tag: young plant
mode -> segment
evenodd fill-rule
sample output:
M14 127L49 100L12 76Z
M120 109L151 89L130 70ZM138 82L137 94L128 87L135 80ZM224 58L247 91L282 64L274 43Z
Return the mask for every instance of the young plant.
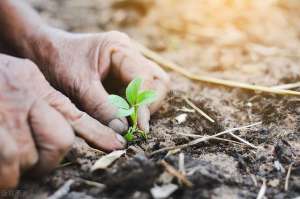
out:
M138 123L138 110L140 106L152 103L156 98L156 94L155 92L150 90L142 91L140 89L142 83L142 79L140 78L136 78L130 82L126 89L126 99L123 98L117 95L110 95L109 98L110 103L111 103L118 108L118 111L117 116L120 117L125 117L130 116L131 121L131 125L124 137L128 141L133 141L134 138L136 133L139 133L141 137L145 139L147 138L146 133L138 128L137 121Z

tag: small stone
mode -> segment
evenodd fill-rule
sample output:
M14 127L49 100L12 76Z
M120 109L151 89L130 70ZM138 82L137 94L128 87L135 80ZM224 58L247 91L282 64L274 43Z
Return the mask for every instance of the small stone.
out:
M178 124L184 123L185 122L187 118L187 114L183 113L185 114L182 114L178 115L175 119Z
M168 185L158 186L154 186L150 191L154 199L162 199L167 198L174 192L178 189L178 186L174 184L166 184Z
M279 185L280 181L277 179L272 179L274 180L270 180L268 183L268 185L269 185L273 187L277 187Z

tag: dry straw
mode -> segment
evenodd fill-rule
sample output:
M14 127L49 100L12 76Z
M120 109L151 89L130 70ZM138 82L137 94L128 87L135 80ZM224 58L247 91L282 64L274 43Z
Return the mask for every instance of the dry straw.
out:
M202 75L197 75L192 73L180 66L166 59L142 45L138 43L136 43L137 48L147 57L163 67L175 71L192 80L204 82L221 85L231 87L240 88L254 91L258 91L276 94L283 95L289 95L300 96L300 92L290 90L286 90L274 87L268 87L256 85L247 84L247 83L238 82L230 80L225 80L206 76Z

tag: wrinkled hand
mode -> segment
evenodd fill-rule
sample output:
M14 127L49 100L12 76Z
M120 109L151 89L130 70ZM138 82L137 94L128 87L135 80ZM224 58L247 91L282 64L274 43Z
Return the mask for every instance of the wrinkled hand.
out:
M158 97L156 102L147 107L140 108L139 113L139 119L138 123L140 128L145 131L149 131L149 124L150 114L157 110L161 104L168 90L169 79L167 74L158 66L141 55L131 42L128 36L122 33L114 31L100 34L74 34L62 32L57 33L54 29L52 35L56 35L50 43L46 47L42 41L38 51L39 52L35 59L48 80L57 88L68 96L84 111L119 133L126 131L129 126L125 118L118 119L116 116L117 109L108 102L108 87L120 88L125 86L136 77L141 77L144 81L142 87L146 89L154 90Z
M0 189L10 188L16 186L21 173L34 168L34 174L38 174L45 173L56 167L73 142L74 134L71 126L75 129L77 133L90 142L103 148L109 150L119 149L124 147L124 143L122 144L117 138L122 136L115 133L109 128L102 125L96 120L80 111L63 95L51 87L37 67L31 62L27 60L15 58L0 54Z

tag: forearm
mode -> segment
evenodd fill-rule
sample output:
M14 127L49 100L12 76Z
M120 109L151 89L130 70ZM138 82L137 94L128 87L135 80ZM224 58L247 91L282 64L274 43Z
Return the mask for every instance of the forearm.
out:
M49 47L51 44L51 37L53 29L48 26L44 23L36 12L28 5L24 1L16 0L0 0L0 25L1 29L0 34L0 42L2 42L11 48L16 55L21 57L28 58L35 60L37 53L41 53L41 49Z

